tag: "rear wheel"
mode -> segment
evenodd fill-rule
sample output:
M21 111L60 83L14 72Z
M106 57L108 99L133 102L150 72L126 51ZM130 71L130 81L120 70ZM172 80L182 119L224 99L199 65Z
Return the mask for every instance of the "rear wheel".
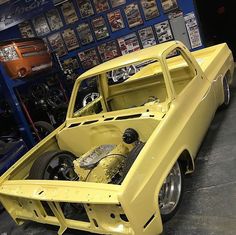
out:
M4 208L0 202L0 212L1 214L4 210Z
M177 161L173 167L163 183L163 184L159 193L159 206L161 215L163 222L167 221L173 217L177 211L182 199L184 180L183 171L181 166L179 162Z
M229 106L231 97L230 87L228 81L227 77L226 76L223 78L223 82L224 98L224 103L222 104L222 108L227 108Z

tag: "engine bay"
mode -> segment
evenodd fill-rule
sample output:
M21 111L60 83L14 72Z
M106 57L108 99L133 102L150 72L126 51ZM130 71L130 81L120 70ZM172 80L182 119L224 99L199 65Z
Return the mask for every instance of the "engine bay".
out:
M123 180L126 174L127 168L130 168L132 164L137 156L134 156L133 150L137 148L136 147L144 144L139 140L139 136L137 132L131 128L127 128L122 137L122 141L118 144L106 144L95 147L90 150L77 159L73 162L74 166L74 170L77 175L79 180L82 181L99 183L120 184Z

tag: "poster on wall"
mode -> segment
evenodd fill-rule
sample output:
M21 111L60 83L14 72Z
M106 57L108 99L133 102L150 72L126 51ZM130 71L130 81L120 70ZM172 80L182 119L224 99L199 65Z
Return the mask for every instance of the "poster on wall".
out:
M54 7L55 6L59 5L67 1L69 0L53 0Z
M100 17L95 18L92 20L92 24L95 35L97 40L103 39L109 37L109 33L104 19L101 15Z
M196 18L194 13L192 12L187 14L186 14L184 18L185 20L186 26L190 41L192 49L202 46L202 43L200 34Z
M48 38L48 40L53 51L54 52L58 54L58 56L62 56L66 54L67 52L63 42L63 40L60 33L55 33L51 35Z
M80 13L82 18L88 17L92 15L94 15L94 11L91 3L90 0L77 0L78 10L79 8Z
M120 9L116 10L107 14L108 20L112 31L114 32L124 28L124 23L120 10L118 10Z
M127 5L124 10L125 12L129 27L131 28L137 26L141 24L143 24L143 22L138 5L137 3L134 3Z
M74 6L72 2L66 2L61 5L61 10L63 14L66 24L70 24L76 22L78 19L78 17L75 10Z
M110 0L111 4L113 8L124 4L126 3L126 0Z
M53 9L49 11L46 14L49 25L52 31L55 30L57 30L61 28L62 26L63 28L63 24L61 18L57 9Z
M73 70L79 69L79 64L77 58L78 57L73 56L75 57L71 57L67 59L62 62L62 66L64 70L68 69Z
M177 0L161 0L161 4L164 12L165 13L172 11L178 8Z
M146 20L149 20L159 16L160 15L159 10L157 6L157 4L155 0L141 0L141 3L142 7L145 17Z
M67 29L62 32L62 36L68 51L73 50L79 47L79 44L77 38L73 29L67 28L69 29Z
M116 57L120 56L120 52L117 44L116 41L109 41L111 42L104 43L98 46L98 50L101 58L103 62L110 60Z
M172 33L169 22L168 21L167 19L166 21L159 23L155 25L155 29L158 39L159 43L162 43L167 41L172 40L174 39Z
M151 26L144 28L138 31L139 37L142 44L142 47L145 48L152 46L157 44L154 34L153 30Z
M41 15L36 17L33 19L33 24L36 32L38 36L42 36L48 34L50 31L50 29L45 17L43 16L45 15Z
M90 43L94 41L93 35L92 35L90 27L88 23L84 22L85 23L82 23L77 26L77 30L80 41L82 45L85 45Z
M93 0L95 8L97 13L103 12L110 9L108 2L108 0Z
M29 21L25 21L21 23L18 26L20 31L23 38L31 38L36 36L31 25Z
M28 19L32 19L35 15L38 15L53 7L53 2L48 0L18 0L14 0L8 1L5 5L6 1L4 0L3 0L0 9L0 31L14 26Z
M10 1L11 0L0 0L0 5L2 5Z
M99 58L97 54L96 49L93 48L82 52L79 52L78 55L80 59L82 65L84 69L89 69L99 64L100 63Z
M122 55L124 55L135 51L140 50L140 47L136 33L133 33L129 34L123 37L117 39Z

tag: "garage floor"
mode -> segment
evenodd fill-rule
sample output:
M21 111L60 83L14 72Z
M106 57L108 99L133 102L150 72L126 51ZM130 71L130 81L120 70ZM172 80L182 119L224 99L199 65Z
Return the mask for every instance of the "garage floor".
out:
M182 204L178 213L172 220L164 225L164 235L170 235L174 234L179 235L187 234L188 235L224 235L236 234L236 88L233 88L232 93L233 93L230 107L224 111L218 111L214 119L204 140L196 161L196 170L193 175L187 177L185 190ZM18 227L13 222L6 212L0 213L0 235L53 235L57 234L57 229L52 226L42 225L30 222ZM64 235L81 235L90 234L78 231L70 230Z

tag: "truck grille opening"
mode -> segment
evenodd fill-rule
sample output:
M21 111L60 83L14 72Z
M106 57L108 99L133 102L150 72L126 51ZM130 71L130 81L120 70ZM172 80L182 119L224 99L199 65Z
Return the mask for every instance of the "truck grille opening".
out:
M63 203L62 208L64 215L66 219L75 220L86 222L90 222L90 221L87 214L85 209L83 205L82 204L72 203Z
M42 55L47 54L47 51L45 50L41 51L37 51L31 52L22 53L22 57L27 57L38 56Z

